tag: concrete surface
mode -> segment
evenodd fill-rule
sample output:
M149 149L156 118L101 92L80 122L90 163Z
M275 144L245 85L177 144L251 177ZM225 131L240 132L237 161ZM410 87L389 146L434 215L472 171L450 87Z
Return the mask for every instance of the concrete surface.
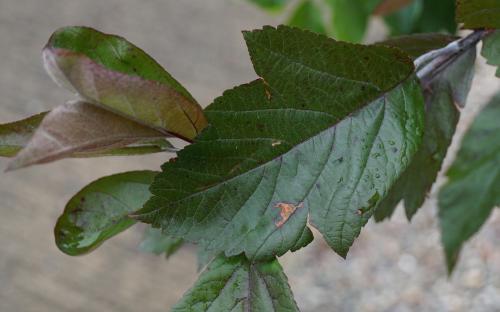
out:
M0 175L0 312L121 311L166 311L196 279L195 258L192 250L185 248L167 262L163 258L139 253L136 248L141 236L141 227L136 227L114 238L89 255L73 258L58 251L53 240L52 228L66 201L83 186L101 176L132 169L156 169L170 155L156 155L144 157L67 160ZM264 24L277 24L281 17L268 15L239 0L0 0L0 122L15 120L53 107L64 102L70 95L56 86L44 72L40 60L40 51L54 29L66 25L88 25L107 32L120 34L144 49L162 64L205 106L226 89L255 78L241 35L239 30L257 28ZM439 243L435 213L435 201L432 193L431 199L409 227L399 213L392 222L366 226L346 262L330 252L320 240L293 255L286 255L283 260L299 305L306 311L500 311L500 249L497 244L500 233L500 216L496 213L477 237L468 245L454 277L447 281ZM474 88L460 126L463 131L478 108L500 87L493 77L493 70L481 60ZM6 161L0 158L0 167L5 167Z

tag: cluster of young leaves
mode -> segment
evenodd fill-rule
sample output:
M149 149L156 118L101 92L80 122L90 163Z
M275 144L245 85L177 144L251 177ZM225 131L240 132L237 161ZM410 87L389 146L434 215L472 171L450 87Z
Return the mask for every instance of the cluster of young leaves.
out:
M454 35L458 26L455 21L455 0L326 0L299 0L285 23L291 26L307 29L318 33L330 35L338 40L354 42L362 42L369 20L371 16L381 16L390 31L391 35L398 35L433 32L447 32ZM263 8L275 12L284 9L292 0L248 0Z
M0 126L0 156L13 157L8 167L13 169L69 157L141 154L162 151L177 151L166 139L174 135L191 143L162 167L162 172L134 171L104 177L86 186L69 201L55 228L56 245L68 255L80 255L88 252L139 221L150 223L140 249L168 257L186 242L197 243L201 268L210 262L193 287L175 307L173 311L298 311L285 275L276 258L285 253L306 246L314 239L310 227L315 227L335 252L344 258L363 226L373 214L379 221L391 215L399 201L404 200L407 215L410 219L422 204L438 174L453 134L471 84L476 53L475 43L427 60L428 55L458 39L444 34L421 34L397 37L374 45L359 45L334 40L322 35L286 26L268 27L243 33L258 79L227 91L203 111L188 91L144 52L121 37L105 34L86 27L67 27L55 32L43 52L45 67L55 81L78 95L78 99L27 119ZM453 268L462 244L477 231L500 199L500 146L497 141L500 94L481 113L466 136L457 159L448 172L449 182L439 194L441 228L449 270ZM492 65L500 65L500 37L498 13L500 2L488 0L472 1L463 0L458 3L457 21L473 29L480 28L478 40L484 37L482 53ZM409 1L371 1L380 10L394 10ZM287 1L256 1L277 8Z
M49 112L44 112L20 121L0 125L0 156L13 157L8 166L10 170L37 164L45 163L68 157L87 157L133 155L177 150L168 142L168 137L177 136L190 141L208 124L201 108L188 91L147 54L121 37L105 34L90 28L82 27L68 27L55 31L43 51L43 60L47 71L56 83L74 92L78 99L58 106ZM139 209L150 196L149 187L156 172L137 171L119 174L103 178L91 183L74 196L68 203L55 228L56 244L64 252L73 256L91 251L107 239L128 228L135 223L128 215Z

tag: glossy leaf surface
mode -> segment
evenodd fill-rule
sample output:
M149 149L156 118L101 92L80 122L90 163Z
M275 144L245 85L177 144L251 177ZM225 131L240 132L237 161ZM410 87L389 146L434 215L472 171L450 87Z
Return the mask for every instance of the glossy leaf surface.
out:
M242 256L228 258L221 256L214 260L200 276L195 284L172 310L172 312L202 312L235 311L259 312L263 311L270 312L299 311L294 299L285 274L277 260L260 263L251 263Z
M157 172L149 171L134 171L108 176L92 182L71 198L58 220L54 230L56 243L60 250L69 255L75 256L90 252L108 239L127 229L136 222L127 216L141 207L151 195L148 189Z
M312 235L306 224L308 220L317 227L334 250L343 257L373 212L374 207L406 166L420 143L423 123L423 100L418 81L412 76L413 64L401 51L383 46L364 46L335 41L313 33L283 26L278 28L266 27L262 30L244 33L256 73L264 79L227 91L205 110L211 125L193 144L179 153L177 161L167 163L151 188L154 196L137 216L140 220L160 226L169 234L202 244L210 250L224 251L229 256L245 252L249 259L270 258L301 247L311 241Z
M170 145L164 139L164 134L155 130L85 102L69 102L56 108L45 116L27 144L11 161L8 166L9 170L25 167L30 165L46 163L69 157L86 157L108 155L116 155L157 151L168 149Z
M52 35L43 52L44 62L47 71L57 83L79 93L86 100L100 106L144 124L183 138L192 139L206 126L206 121L201 108L189 93L180 84L146 53L121 37L102 33L96 30L85 27L66 27L57 31Z
M424 93L426 106L426 119L423 142L409 166L393 187L387 196L377 207L375 214L375 220L380 221L391 216L398 203L403 200L407 216L409 220L423 204L439 172L456 129L460 113L456 106L464 107L473 77L476 49L470 49L438 76L434 80Z
M457 22L462 23L464 28L472 29L483 28L500 28L500 0L457 0L457 17L456 15Z
M476 118L463 139L455 160L447 173L448 182L439 192L439 213L442 237L448 268L451 273L457 261L462 244L476 233L487 219L494 207L500 205L500 142L499 138L500 128L500 94L497 94Z

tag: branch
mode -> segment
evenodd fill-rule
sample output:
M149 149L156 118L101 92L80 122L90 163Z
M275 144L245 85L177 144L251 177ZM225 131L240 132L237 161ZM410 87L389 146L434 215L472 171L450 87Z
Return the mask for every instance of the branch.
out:
M417 58L414 62L416 68L417 76L420 80L423 88L426 88L434 78L457 59L461 55L466 51L476 46L479 41L492 32L491 30L476 30L467 36L458 40L452 42L443 48L431 51Z

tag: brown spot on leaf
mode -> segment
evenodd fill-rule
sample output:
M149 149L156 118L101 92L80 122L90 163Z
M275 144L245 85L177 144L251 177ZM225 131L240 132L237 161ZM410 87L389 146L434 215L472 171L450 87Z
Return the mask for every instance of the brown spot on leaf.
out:
M277 222L274 224L278 227L282 227L281 226L286 223L289 218L296 210L296 209L304 207L302 202L296 205L291 203L280 202L273 206L280 209L280 215L281 219Z
M283 141L277 140L273 140L271 144L273 147L280 145L282 142Z

